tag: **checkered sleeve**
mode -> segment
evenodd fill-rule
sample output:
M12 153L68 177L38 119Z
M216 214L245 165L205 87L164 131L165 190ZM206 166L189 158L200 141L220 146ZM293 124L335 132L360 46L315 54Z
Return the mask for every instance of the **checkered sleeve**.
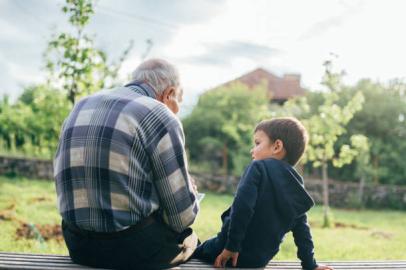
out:
M182 231L194 223L197 217L199 210L199 204L192 187L187 169L187 160L185 150L185 143L183 129L181 122L173 114L168 116L170 120L166 119L164 128L159 133L160 135L152 155L152 164L157 191L160 197L161 208L163 211L163 219L168 226L178 232Z

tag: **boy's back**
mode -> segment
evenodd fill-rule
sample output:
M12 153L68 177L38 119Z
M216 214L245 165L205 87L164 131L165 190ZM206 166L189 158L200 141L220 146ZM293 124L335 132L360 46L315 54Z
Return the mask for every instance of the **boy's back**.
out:
M313 258L313 244L305 213L315 204L303 187L303 180L293 167L282 161L275 159L266 159L252 162L246 169L239 186L232 207L222 214L223 226L217 237L217 243L205 243L196 250L197 257L214 261L224 248L231 251L239 252L237 267L263 267L278 253L280 244L284 239L286 233L292 230L298 247L298 254L306 268L312 268L318 267Z

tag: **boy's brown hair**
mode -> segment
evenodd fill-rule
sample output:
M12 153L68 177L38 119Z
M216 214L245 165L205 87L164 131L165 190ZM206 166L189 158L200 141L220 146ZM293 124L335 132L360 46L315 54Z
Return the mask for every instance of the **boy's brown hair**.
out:
M256 127L254 131L254 135L259 129L265 132L273 143L277 140L281 140L286 151L286 154L283 160L293 166L297 164L300 159L305 151L308 141L308 135L306 130L304 126L297 119L289 117L282 118L277 118L261 121Z

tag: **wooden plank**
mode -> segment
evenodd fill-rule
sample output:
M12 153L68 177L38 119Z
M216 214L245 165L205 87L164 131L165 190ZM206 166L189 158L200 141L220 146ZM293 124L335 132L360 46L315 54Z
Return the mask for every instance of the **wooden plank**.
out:
M57 267L59 268L70 269L82 269L84 268L89 269L89 267L83 266L76 264L72 263L68 264L64 264L49 262L45 261L39 262L27 262L13 261L1 260L0 263L6 265L11 265L17 267L39 266L46 267L50 269Z
M4 265L0 263L0 269L3 270L63 270L70 269L83 270L96 269L94 268L75 268L59 267L55 266L51 267L43 266L24 265L23 266L9 265L10 264ZM99 269L99 268L96 270L112 270L110 269Z
M0 256L20 257L29 257L46 258L65 259L69 258L69 256L67 255L63 255L45 254L27 253L18 253L4 252L0 252Z
M22 253L0 252L0 270L14 270L18 269L25 270L35 270L39 269L48 270L54 269L57 270L69 269L82 270L88 270L92 268L73 263L68 255L60 255L38 254ZM395 261L320 261L319 263L331 266L338 270L342 269L349 270L387 270L391 269L398 270L406 270L406 261L399 260ZM301 270L300 261L272 261L263 269L270 270ZM211 270L215 270L212 264L197 259L194 259L170 270L193 270L198 269ZM225 268L228 269L236 269L234 268ZM245 268L249 270L253 268Z
M336 269L357 270L365 269L364 270L370 269L371 270L385 270L394 269L398 270L402 269L406 270L406 261L321 261L318 263L328 265ZM302 270L300 263L300 261L272 261L263 269L276 270ZM213 270L215 269L212 264L194 259L187 263L172 269L175 270L187 270L198 269ZM236 269L234 268L225 268L228 269Z
M8 269L35 270L39 269L50 270L54 269L57 270L75 269L76 270L84 270L95 269L90 267L80 265L73 263L69 256L65 255L36 254L24 253L18 253L0 252L0 269L4 270Z
M26 261L31 262L50 262L63 264L67 264L72 263L71 259L70 258L55 260L55 259L37 258L25 258L27 257L22 258L16 257L1 257L0 255L0 261L17 261L22 262Z

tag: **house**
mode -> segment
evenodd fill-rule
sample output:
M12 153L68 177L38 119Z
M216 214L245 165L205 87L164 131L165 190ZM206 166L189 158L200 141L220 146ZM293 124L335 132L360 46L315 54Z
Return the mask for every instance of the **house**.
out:
M306 90L301 87L301 78L299 74L287 74L282 78L276 76L265 70L261 68L259 68L234 80L226 83L220 86L227 86L234 82L240 82L246 84L251 88L256 85L262 84L264 79L268 86L267 95L272 97L271 103L277 103L281 105L288 99L297 96L302 96L306 95Z

